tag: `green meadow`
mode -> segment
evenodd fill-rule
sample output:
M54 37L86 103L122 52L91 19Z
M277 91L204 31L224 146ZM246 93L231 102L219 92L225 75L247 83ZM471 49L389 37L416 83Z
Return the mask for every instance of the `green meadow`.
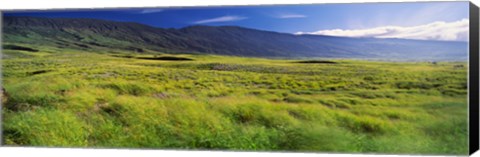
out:
M2 62L2 83L5 90L2 109L3 144L11 146L25 146L174 149L254 151L333 152L365 153L448 154L464 155L468 153L467 96L467 62L395 62L335 59L321 60L292 60L192 54L137 54L97 52L63 49L40 48L38 52L15 50L4 50Z

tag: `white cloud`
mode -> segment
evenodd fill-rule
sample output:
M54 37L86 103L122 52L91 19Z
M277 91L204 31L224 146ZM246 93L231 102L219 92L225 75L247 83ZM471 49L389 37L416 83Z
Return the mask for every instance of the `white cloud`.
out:
M292 18L303 18L308 17L306 15L296 14L284 14L277 17L280 18L285 18L283 19Z
M458 21L450 22L439 21L423 25L414 26L408 27L392 26L388 26L365 29L358 29L346 30L340 29L322 30L314 32L298 32L294 34L302 34L325 35L335 36L356 37L364 37L387 38L400 38L409 39L432 40L437 40L460 41L468 41L469 25L468 19L463 19Z
M193 23L196 24L200 24L211 23L220 22L237 21L242 20L247 18L248 17L236 16L220 16L222 17L218 17L209 19L200 20Z
M139 12L140 14L144 14L155 13L165 11L162 9L144 9Z

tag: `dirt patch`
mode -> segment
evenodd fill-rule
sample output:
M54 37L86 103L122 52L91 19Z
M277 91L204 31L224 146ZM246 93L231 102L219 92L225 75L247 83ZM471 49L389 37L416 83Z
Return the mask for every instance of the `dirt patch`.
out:
M54 70L36 70L38 71L27 72L28 75L36 75L46 73L53 71Z
M137 59L153 60L162 60L177 61L190 61L194 59L184 57L180 57L168 56L161 56L159 57L137 57Z
M113 57L126 58L134 58L134 56L132 55L110 55Z
M297 61L293 63L299 63L314 64L338 64L337 62L324 60L307 60L303 61Z
M167 93L161 92L163 93L156 93L152 95L154 97L160 99L165 99L170 97Z

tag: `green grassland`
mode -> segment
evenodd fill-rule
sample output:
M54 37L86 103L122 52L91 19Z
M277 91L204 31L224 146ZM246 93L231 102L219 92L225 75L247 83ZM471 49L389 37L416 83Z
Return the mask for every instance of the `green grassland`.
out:
M274 151L378 153L436 154L467 154L467 64L460 62L395 62L344 60L337 59L332 62L309 62L299 63L294 60L270 59L191 54L159 55L138 54L134 56L121 54L114 55L108 52L87 52L76 50L42 48L37 52L4 50L2 63L3 86L6 91L3 107L3 143L12 146L39 146L84 147L187 149ZM192 59L188 60L154 60L162 57Z

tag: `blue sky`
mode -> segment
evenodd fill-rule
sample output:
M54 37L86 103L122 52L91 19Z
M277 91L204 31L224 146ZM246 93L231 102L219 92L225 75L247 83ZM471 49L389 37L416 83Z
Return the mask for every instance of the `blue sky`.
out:
M418 2L416 3L369 3L347 4L327 4L305 5L277 5L255 6L203 7L167 8L146 8L124 9L100 9L65 11L59 10L55 11L17 12L8 12L4 14L7 16L26 16L92 18L119 21L123 21L136 22L162 28L179 28L191 25L210 25L214 26L233 25L263 30L290 33L297 33L301 32L315 34L327 30L366 30L374 28L389 26L402 27L412 27L430 24L436 22L444 22L449 23L459 21L463 19L468 19L468 2Z

